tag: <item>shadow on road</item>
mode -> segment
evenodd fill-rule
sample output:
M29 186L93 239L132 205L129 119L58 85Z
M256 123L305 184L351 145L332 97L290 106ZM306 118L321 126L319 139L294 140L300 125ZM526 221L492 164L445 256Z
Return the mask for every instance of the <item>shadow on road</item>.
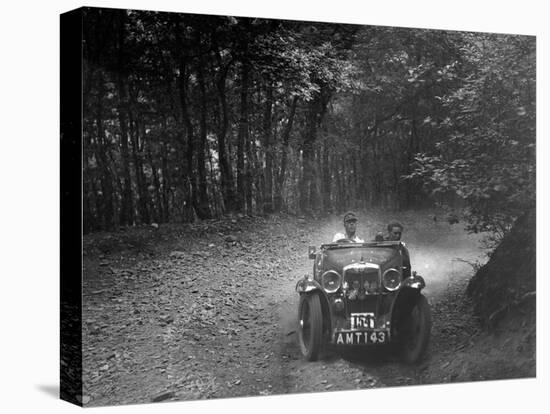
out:
M343 359L353 363L371 367L376 367L381 366L389 362L397 362L398 360L397 356L389 350L385 348L371 348L367 349L358 347L359 348L352 348L338 352Z

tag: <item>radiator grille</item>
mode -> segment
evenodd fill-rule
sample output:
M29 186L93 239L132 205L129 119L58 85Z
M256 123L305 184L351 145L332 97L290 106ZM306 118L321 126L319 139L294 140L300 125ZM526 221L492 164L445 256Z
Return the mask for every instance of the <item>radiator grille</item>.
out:
M344 282L347 282L350 292L357 291L358 293L369 294L375 294L379 292L381 284L379 270L378 268L361 266L356 266L344 270Z

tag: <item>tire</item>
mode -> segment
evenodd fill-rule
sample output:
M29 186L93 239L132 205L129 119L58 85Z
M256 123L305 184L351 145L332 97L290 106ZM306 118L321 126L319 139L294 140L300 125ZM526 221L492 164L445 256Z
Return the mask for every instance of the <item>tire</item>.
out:
M298 317L299 326L298 327L298 338L301 351L305 359L309 361L315 361L318 359L322 344L323 320L320 298L316 292L309 294L303 294L300 296Z
M411 311L410 315L404 319L404 323L402 328L403 336L401 343L401 354L403 361L409 364L413 364L421 360L427 349L429 342L431 330L431 311L427 300L423 295L419 295L417 300Z

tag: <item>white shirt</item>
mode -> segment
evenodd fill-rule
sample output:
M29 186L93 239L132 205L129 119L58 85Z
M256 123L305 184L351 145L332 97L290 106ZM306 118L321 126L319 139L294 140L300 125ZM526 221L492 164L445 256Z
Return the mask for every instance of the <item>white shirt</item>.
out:
M332 241L333 243L336 242L341 239L348 239L348 237L346 234L342 233L336 233ZM364 240L355 235L355 236L350 239L354 241L352 242L360 243L364 243Z

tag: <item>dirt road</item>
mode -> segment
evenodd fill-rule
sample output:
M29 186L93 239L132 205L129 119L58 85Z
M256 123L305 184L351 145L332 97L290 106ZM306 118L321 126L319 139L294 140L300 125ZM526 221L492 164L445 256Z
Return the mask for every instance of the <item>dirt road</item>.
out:
M298 296L294 291L296 280L311 270L312 263L307 259L307 245L325 242L341 229L341 219L335 216L316 219L301 219L293 217L245 218L204 223L192 226L162 226L158 228L137 229L115 234L98 234L85 237L83 322L84 380L83 403L90 406L160 401L262 395L315 391L357 389L393 385L448 381L445 363L446 352L459 346L477 332L477 325L465 309L462 293L465 283L472 274L471 262L484 259L484 253L479 246L479 237L465 234L460 224L452 226L441 220L433 221L432 213L360 214L358 234L371 239L391 217L401 220L405 227L404 237L411 254L412 267L425 277L427 283L426 294L434 310L433 335L429 356L421 366L410 367L393 360L391 355L361 355L350 358L329 351L320 362L303 362L296 344L296 320Z

